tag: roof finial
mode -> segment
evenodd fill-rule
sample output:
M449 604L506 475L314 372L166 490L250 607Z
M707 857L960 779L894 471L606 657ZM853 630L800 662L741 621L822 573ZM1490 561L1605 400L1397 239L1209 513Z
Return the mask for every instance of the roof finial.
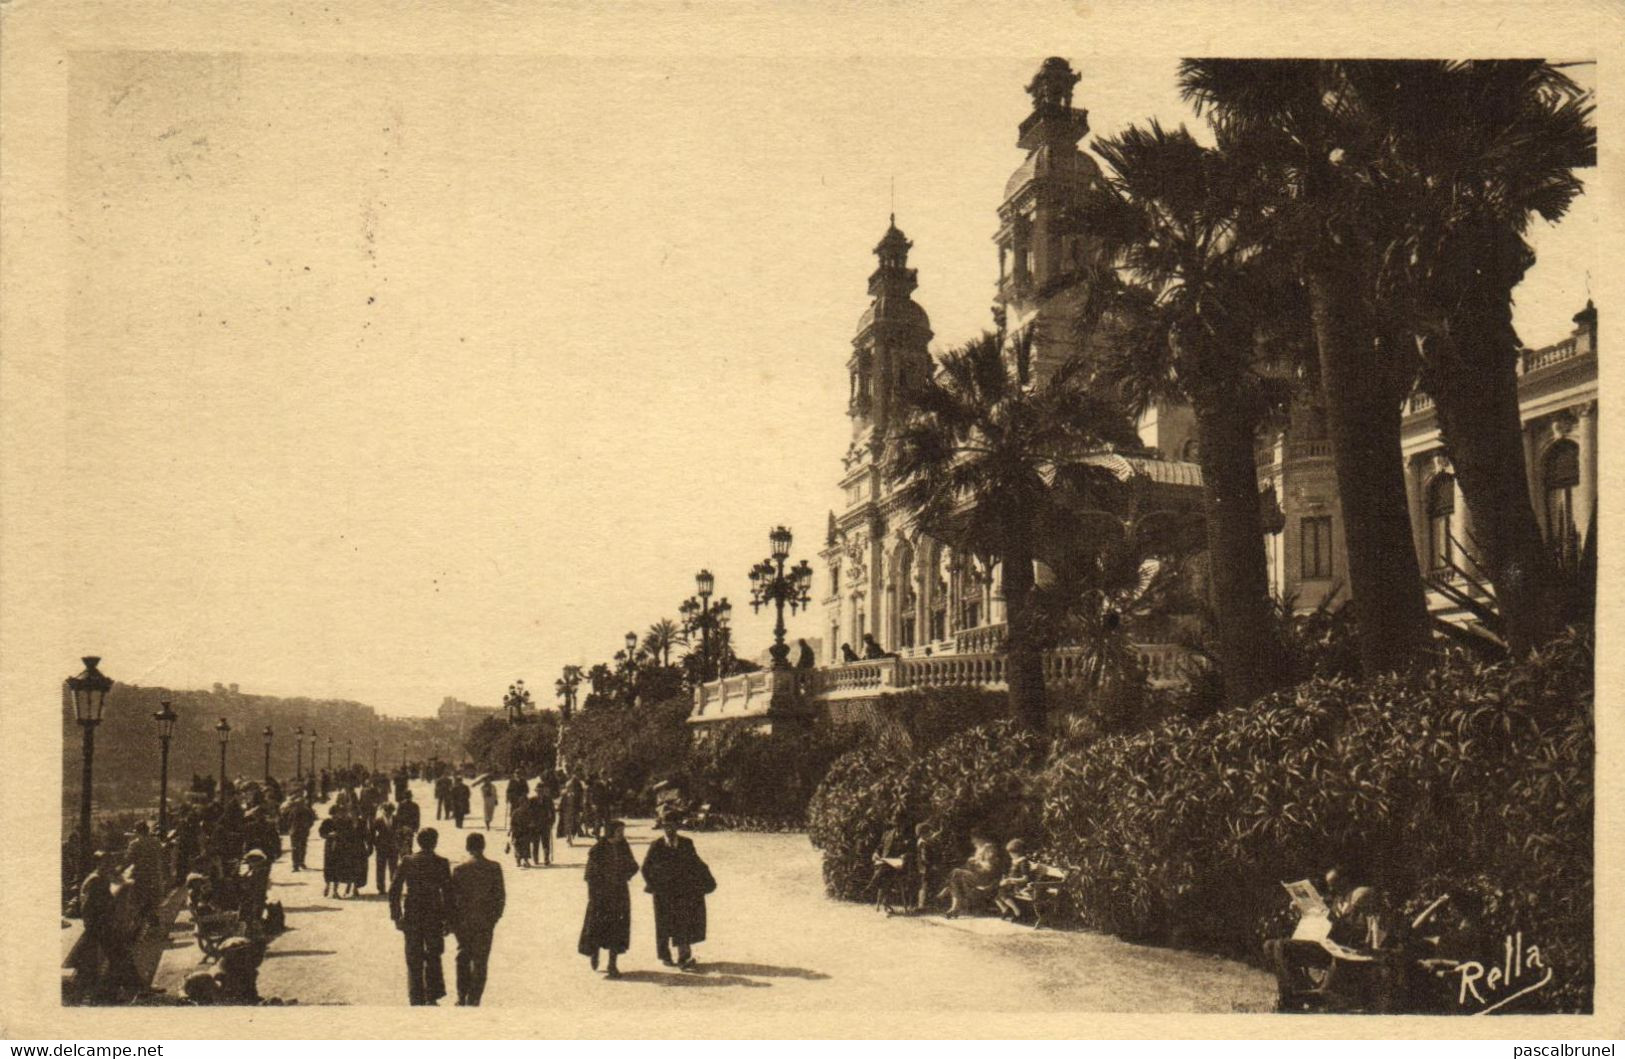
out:
M890 221L891 226L895 227L895 173L891 177L891 198Z

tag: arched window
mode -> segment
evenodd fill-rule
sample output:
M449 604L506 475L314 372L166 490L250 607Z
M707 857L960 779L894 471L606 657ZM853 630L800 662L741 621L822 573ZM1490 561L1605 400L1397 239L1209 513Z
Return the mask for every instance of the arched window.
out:
M1580 475L1578 446L1574 441L1560 440L1551 446L1544 457L1542 477L1545 501L1545 513L1549 539L1565 545L1576 537L1574 502L1574 491L1579 482Z
M896 562L896 574L898 619L898 645L902 647L915 647L917 599L914 586L914 552L911 546L905 542L899 549Z
M1451 534L1451 524L1455 509L1455 479L1450 473L1440 473L1429 482L1426 495L1426 508L1428 524L1428 566L1430 571L1438 572L1451 569L1453 556L1453 544Z

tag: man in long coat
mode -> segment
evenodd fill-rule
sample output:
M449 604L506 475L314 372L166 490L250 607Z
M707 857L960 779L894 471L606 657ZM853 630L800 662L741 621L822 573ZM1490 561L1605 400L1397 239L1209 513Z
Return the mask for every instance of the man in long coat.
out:
M316 814L302 795L296 794L293 802L288 811L288 827L293 871L301 871L306 869L306 859L310 832L316 821Z
M706 894L715 890L715 882L708 867L699 857L691 839L679 835L676 816L667 816L662 822L664 834L649 846L642 869L647 891L653 895L657 954L662 963L689 968L695 963L690 947L706 939ZM677 960L672 961L671 944L677 946Z
M471 790L460 774L455 779L451 788L449 797L451 814L458 829L462 829L464 821L471 810Z
M420 850L403 859L389 890L391 917L404 936L409 998L411 1005L433 1005L446 994L442 962L445 935L452 929L455 911L452 906L450 865L447 860L435 853L439 835L434 828L424 828L417 836Z
M468 836L465 844L470 857L451 871L452 902L455 914L454 929L458 944L456 959L456 982L459 1006L479 1006L486 983L488 962L495 926L505 909L505 888L500 864L484 857L485 837L477 832Z

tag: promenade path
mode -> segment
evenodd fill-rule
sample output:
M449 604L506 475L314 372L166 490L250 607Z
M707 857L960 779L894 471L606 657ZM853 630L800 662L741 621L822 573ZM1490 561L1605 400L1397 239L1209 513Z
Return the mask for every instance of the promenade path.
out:
M1135 945L1095 933L1033 930L994 919L888 918L866 906L832 901L822 891L819 856L804 835L708 832L692 836L720 883L709 901L709 940L697 948L698 971L684 972L661 965L655 957L650 900L634 879L632 950L621 959L625 977L615 982L593 972L575 949L586 898L582 874L587 848L559 846L552 868L518 869L502 852L507 832L494 826L487 847L504 864L508 910L496 930L485 1007L662 1009L679 997L683 1006L776 1011L907 1009L1148 1013L1270 1011L1274 979L1243 964L1199 954ZM322 898L319 842L312 840L310 859L319 869L293 874L286 854L273 866L272 899L284 902L290 929L272 941L260 976L260 993L309 1004L406 1005L402 943L389 918L387 899L369 891L360 900ZM199 960L183 914L153 984L173 993ZM433 821L433 794L419 783L413 793L441 834L440 852L455 864L463 855L464 836L450 821ZM640 858L654 832L648 820L628 823L634 854ZM444 962L450 1005L454 1002L454 938L448 938Z

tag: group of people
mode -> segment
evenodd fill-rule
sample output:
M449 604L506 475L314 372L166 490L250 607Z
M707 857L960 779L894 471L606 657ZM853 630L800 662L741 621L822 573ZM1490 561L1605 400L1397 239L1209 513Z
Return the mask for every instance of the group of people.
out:
M403 937L409 1003L415 1006L434 1005L447 994L443 968L444 938L456 938L455 981L457 1006L478 1006L484 994L495 928L506 908L506 891L501 865L486 855L486 835L476 830L465 838L466 859L455 866L438 853L439 832L428 826L415 833L417 850L403 859L389 889L390 915ZM641 866L632 852L623 820L605 820L589 853L584 873L588 897L577 949L596 971L606 956L605 977L621 978L618 959L630 949L632 906L630 883L640 872L653 901L657 957L663 964L688 969L696 966L692 948L706 936L706 896L715 890L716 881L689 838L682 835L676 815L660 820L661 836L651 843ZM514 804L523 813L534 803L551 802L542 791ZM520 863L533 863L534 850Z
M971 853L962 863L950 867L943 863L945 844L942 829L924 821L910 829L902 813L895 815L871 857L873 869L869 884L876 907L889 913L899 910L923 913L937 901L948 919L991 909L1007 920L1018 921L1034 916L1035 888L1057 871L1031 855L1023 838L1010 839L1003 847L981 832L971 832Z

